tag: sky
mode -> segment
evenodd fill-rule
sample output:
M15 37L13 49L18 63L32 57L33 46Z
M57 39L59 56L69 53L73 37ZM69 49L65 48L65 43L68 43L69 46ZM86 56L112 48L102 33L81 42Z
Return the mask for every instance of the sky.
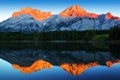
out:
M113 15L120 16L120 0L0 0L0 22L11 17L12 13L16 11L19 11L20 8L30 7L34 9L38 9L42 11L47 11L47 12L49 11L53 13L53 14L57 14L62 11L68 7L72 6L73 5L78 5L86 10L86 11L99 14L104 14L108 12L111 12Z

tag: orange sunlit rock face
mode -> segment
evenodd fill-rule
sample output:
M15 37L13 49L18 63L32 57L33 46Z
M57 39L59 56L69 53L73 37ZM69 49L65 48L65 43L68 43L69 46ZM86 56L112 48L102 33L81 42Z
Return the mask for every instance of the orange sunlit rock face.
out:
M48 68L48 69L52 68L52 64L51 64L47 62L42 60L39 60L35 62L30 66L28 67L22 67L16 64L11 65L14 67L12 68L18 69L23 73L30 73L40 70Z
M115 19L120 20L120 17L114 16L110 13L107 13L106 15L106 19Z
M78 5L74 5L74 6L68 8L59 14L64 17L74 16L72 17L74 17L78 16L83 17L85 16L93 18L96 18L100 15L93 13L89 13L79 6Z
M84 71L90 67L94 67L98 65L98 63L96 62L92 62L94 63L84 64L62 64L60 67L66 71L74 75L79 75L83 73Z
M66 71L71 74L76 75L80 75L81 74L86 70L91 67L94 67L100 65L98 62L90 62L92 63L84 64L85 63L79 64L66 64L68 63L60 65L60 68L64 69ZM51 69L53 65L48 62L41 60L39 60L35 62L30 66L26 67L22 67L16 64L12 64L12 66L14 69L18 69L19 70L23 73L31 73L39 70L46 69ZM111 67L115 64L116 64L120 63L120 60L115 60L117 61L112 62L114 61L108 61L106 62L106 66Z
M99 16L99 14L91 13L88 12L79 6L77 5L73 5L75 6L70 7L59 13L60 16L65 17L71 17L69 16L75 17L77 16L82 17L86 17L84 16L88 17L93 18L98 18ZM36 19L41 21L46 19L52 16L52 13L50 12L43 12L39 10L30 8L21 8L20 11L16 12L15 12L11 15L14 17L21 15L19 14L30 14L32 16ZM115 19L120 20L120 17L114 16L110 13L107 13L106 16L107 19Z
M114 63L115 64L116 64L120 63L120 60L118 60L114 62L110 61L107 61L106 64L108 67L112 67Z
M39 10L30 8L21 8L20 11L16 12L14 12L12 16L15 17L20 15L21 14L29 14L35 18L36 19L41 21L46 19L52 16L52 13L50 12L43 12Z

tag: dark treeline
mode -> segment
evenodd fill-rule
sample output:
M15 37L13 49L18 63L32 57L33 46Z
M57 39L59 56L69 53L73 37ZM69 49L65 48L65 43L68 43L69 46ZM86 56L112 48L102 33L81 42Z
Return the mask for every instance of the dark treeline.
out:
M0 32L0 41L25 41L23 40L28 41L57 41L55 40L64 41L77 41L82 40L86 41L93 40L99 40L99 38L103 38L99 36L101 35L103 36L107 34L109 37L105 38L108 40L120 40L120 25L116 25L118 26L115 26L109 30L94 30L78 31L58 31L42 32L38 32L28 33L12 32Z
M98 30L94 31L92 30L88 30L86 31L58 31L44 32L39 33L37 32L31 33L27 33L13 32L0 32L0 40L3 41L10 41L14 40L19 41L27 40L32 41L47 41L62 40L60 41L64 40L68 41L83 40L92 40L96 34L97 35L107 34L110 32L106 30L96 31Z
M117 25L113 27L110 29L109 35L109 39L114 40L120 40L120 25Z

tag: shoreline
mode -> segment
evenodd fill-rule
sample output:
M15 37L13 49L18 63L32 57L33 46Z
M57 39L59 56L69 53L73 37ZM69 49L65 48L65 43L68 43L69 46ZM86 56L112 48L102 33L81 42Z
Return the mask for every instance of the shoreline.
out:
M120 43L120 40L112 40L100 41L82 41L84 40L78 41L62 41L58 40L52 41L33 41L26 40L22 41L0 41L1 42L21 42L25 43L36 42L34 43L39 42L44 43L44 42L57 43Z

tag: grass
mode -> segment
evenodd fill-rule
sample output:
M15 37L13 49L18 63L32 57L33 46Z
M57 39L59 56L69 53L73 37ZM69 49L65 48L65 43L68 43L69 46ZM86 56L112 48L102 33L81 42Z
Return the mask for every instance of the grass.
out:
M94 39L92 40L97 41L103 41L108 40L109 36L108 34L103 34L101 35L95 35Z

